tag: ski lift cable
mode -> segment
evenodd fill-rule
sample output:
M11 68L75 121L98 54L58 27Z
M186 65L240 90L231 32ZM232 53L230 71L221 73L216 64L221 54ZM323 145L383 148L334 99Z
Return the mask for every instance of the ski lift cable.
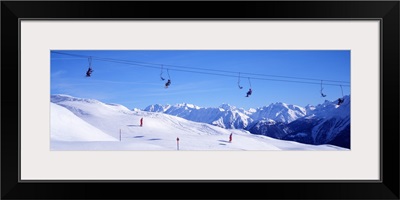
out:
M115 61L113 60L96 58L96 60L108 62L124 64L142 67L149 68L157 69L159 67L144 65L140 64L136 64L122 61ZM273 79L263 78L251 77L252 79L263 80L273 81L288 82L297 83L314 84L318 84L320 83L311 82L299 81L285 80ZM188 72L193 73L204 74L221 76L228 77L235 77L237 76L230 75L213 73L209 72L203 72L187 70L176 69L172 69L175 71ZM338 86L338 84L326 84L324 85L329 85ZM244 78L248 78L251 76L246 76L248 77L242 77ZM344 85L342 86L347 86L349 87L351 85Z
M250 88L252 88L251 81L250 82L250 77L248 77L248 81L249 81Z
M319 84L321 83L311 82L300 81L286 80L272 79L266 78L262 78L246 76L243 76L243 78L250 78L258 80L276 81L285 82L299 83L310 84ZM107 59L103 59L97 58L96 60L108 62L124 64L142 67L149 68L158 69L159 67L137 64L121 61L115 61ZM232 75L214 73L208 72L202 72L189 70L173 69L173 71L187 72L192 73L205 74L210 75L214 75L228 77L237 77ZM338 84L324 84L327 85L338 86ZM341 85L349 87L351 85Z
M92 56L88 57L89 67L90 69L91 67L92 61L92 57L90 57Z
M244 74L256 76L261 76L274 77L290 79L309 80L319 81L320 79L307 78L290 76L285 76L275 75L265 74L247 73L243 72L242 74ZM220 70L205 68L189 67L174 65L167 65L167 64L164 66L168 66L174 68L178 68L191 69L207 71L212 71L226 73L239 73L241 72L233 71ZM326 79L325 81L330 82L334 82L349 83L351 82L346 81L330 80ZM152 65L156 65L158 64L152 63L143 62L135 61L127 61L130 62L140 63Z
M322 84L323 80L321 80L321 94L323 89Z
M161 80L165 80L165 78L163 78L162 74L163 76L163 65L161 65L161 71L160 76Z
M287 80L283 80L266 78L262 78L247 76L242 76L240 77L247 78L251 78L257 80L277 81L284 82L300 83L309 84L317 84L319 85L321 83L311 82L299 81ZM223 74L208 72L203 72L190 70L174 69L170 69L168 70L176 71L192 73L203 74L220 76L229 77L235 77L237 76L231 75ZM99 60L109 62L118 63L136 66L148 68L157 68L159 67L155 67L146 65L130 63L119 61L111 61L107 59L97 59ZM338 84L324 84L327 85L338 86ZM349 87L351 85L344 85L342 86L347 86Z
M257 76L267 76L284 78L291 79L313 80L321 80L319 79L304 78L298 77L286 76L268 75L264 74L246 73L242 73L245 74ZM95 59L99 60L103 60L103 61L107 60L112 61L135 63L139 63L153 66L154 65L159 65L157 66L161 65L159 64L144 62L135 61L127 60L120 60L105 58L95 57ZM239 73L237 72L227 71L223 70L219 70L200 68L192 68L180 66L170 65L163 65L166 66L184 68L195 69L200 70L213 71L227 73ZM88 57L86 56L66 53L56 52L53 51L53 53L63 54L73 56L84 57ZM326 80L324 81L333 82L339 82L348 83L350 82L344 81L330 80Z
M342 84L341 86L340 84L341 89L342 97L344 97L343 92Z
M121 60L110 59L106 59L102 58L93 57L91 58L97 60L101 61L117 63L130 65L144 67L148 68L159 69L159 67L140 64L137 64ZM311 82L300 81L288 80L283 80L266 78L262 78L247 76L243 77L244 78L250 78L258 80L278 81L283 82L301 83L308 84L319 84L321 83ZM170 70L172 70L184 72L196 73L201 74L205 74L221 76L230 77L236 77L235 75L219 74L220 73L203 72L190 70L172 69ZM339 86L338 85L338 84L329 83L325 83L325 85ZM78 57L83 57L87 58L87 56L82 56L78 55ZM344 86L348 87L351 85L341 85ZM76 56L72 54L71 56ZM54 52L57 53L59 52Z
M323 93L323 89L322 84L323 80L321 80L321 88L320 92L322 97L326 97L327 96Z
M258 80L276 81L285 82L299 83L312 84L319 84L321 83L311 82L301 81L287 80L283 80L267 78L262 78L247 76L242 76L240 77L246 78L250 78ZM176 71L193 73L204 74L221 76L228 77L237 77L233 75L208 72L203 72L190 70L176 69L170 69L168 70ZM97 60L111 62L116 63L120 63L130 65L143 67L148 68L159 68L157 67L139 64L129 63L121 61L114 61L106 59L99 59ZM328 83L330 84L326 84L324 85L338 86L338 84ZM348 87L351 85L342 85Z
M145 64L143 65L158 66L162 65L164 66L168 66L171 68L180 68L198 70L206 71L210 71L226 73L240 73L238 72L233 71L219 70L203 68L187 67L175 65L170 65L155 63L144 62L128 60L120 60L107 58L93 57L95 59L100 60L119 61L132 63ZM269 75L267 74L246 73L245 73L241 73L244 74L255 76L262 76L273 77L289 79L297 79L302 80L319 81L320 79L307 78L290 76ZM52 51L52 53L62 54L66 55L79 57L83 57L87 58L88 56L66 53L62 52ZM330 80L326 79L324 81L328 82L332 82L351 83L347 81Z
M239 71L238 82L238 87L241 89L244 87L240 86L240 73Z

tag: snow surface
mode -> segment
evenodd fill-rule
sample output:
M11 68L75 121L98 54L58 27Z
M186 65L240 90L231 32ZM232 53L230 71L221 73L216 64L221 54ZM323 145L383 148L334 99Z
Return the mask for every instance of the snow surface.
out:
M65 108L51 102L51 140L54 141L117 141L115 138L108 135L103 132L95 127L84 121Z
M349 150L344 148L331 145L310 145L289 141L275 139L265 136L252 134L247 131L239 129L226 129L204 123L194 122L178 117L162 113L142 111L138 110L130 110L122 105L114 104L106 104L96 100L78 98L65 95L51 95L51 150L177 150L179 145L179 150L319 150ZM232 142L229 142L229 135L233 133ZM143 126L139 126L141 117L143 120ZM179 137L179 143L176 141Z

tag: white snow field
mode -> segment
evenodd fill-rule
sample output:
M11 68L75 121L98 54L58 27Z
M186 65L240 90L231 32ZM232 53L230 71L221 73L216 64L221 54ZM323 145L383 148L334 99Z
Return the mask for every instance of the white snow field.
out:
M121 105L113 104L106 104L96 100L78 98L65 95L52 95L51 101L51 130L50 134L51 142L50 148L55 151L78 150L99 150L103 151L118 150L201 150L209 151L220 150L262 150L331 151L341 150L346 151L348 149L330 145L310 145L289 141L275 139L265 136L252 134L247 131L238 129L226 129L203 123L194 122L181 118L166 114L142 111L137 110L133 111ZM143 127L140 126L140 119L143 118ZM232 142L229 142L229 136L232 132Z

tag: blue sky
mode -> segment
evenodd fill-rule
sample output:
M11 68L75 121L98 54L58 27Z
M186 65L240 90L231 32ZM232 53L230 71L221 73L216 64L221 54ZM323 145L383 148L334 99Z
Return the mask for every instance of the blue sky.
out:
M143 109L149 105L156 104L168 104L189 103L204 107L217 107L224 103L245 109L262 107L272 103L281 102L302 106L310 105L317 105L327 100L333 101L342 96L341 84L344 96L350 94L350 50L280 50L276 51L270 50L117 50L52 50L51 55L51 94L67 94L75 97L96 99L105 103L114 103L123 105L130 109L135 108ZM168 89L164 88L165 81L161 81L160 74L162 70L164 78L168 79L168 71L172 84ZM84 77L89 65L88 57L92 58L91 66L94 71L91 77ZM244 97L251 84L253 93L249 98ZM320 97L321 80L323 80L323 92L327 97ZM240 85L243 89L238 88L239 72L240 74Z

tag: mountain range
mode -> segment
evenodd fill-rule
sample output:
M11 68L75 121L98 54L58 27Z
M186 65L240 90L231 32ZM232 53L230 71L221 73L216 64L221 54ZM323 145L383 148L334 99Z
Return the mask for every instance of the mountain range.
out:
M350 95L343 96L344 102L338 106L338 101L331 101L325 100L325 102L316 106L310 105L303 107L279 102L254 109L245 110L228 104L223 104L215 108L204 108L192 104L184 103L173 105L163 105L157 104L146 107L143 111L163 113L183 118L192 121L205 123L228 129L243 129L248 131L253 134L263 135L279 139L317 145L322 144L331 144L350 149Z

